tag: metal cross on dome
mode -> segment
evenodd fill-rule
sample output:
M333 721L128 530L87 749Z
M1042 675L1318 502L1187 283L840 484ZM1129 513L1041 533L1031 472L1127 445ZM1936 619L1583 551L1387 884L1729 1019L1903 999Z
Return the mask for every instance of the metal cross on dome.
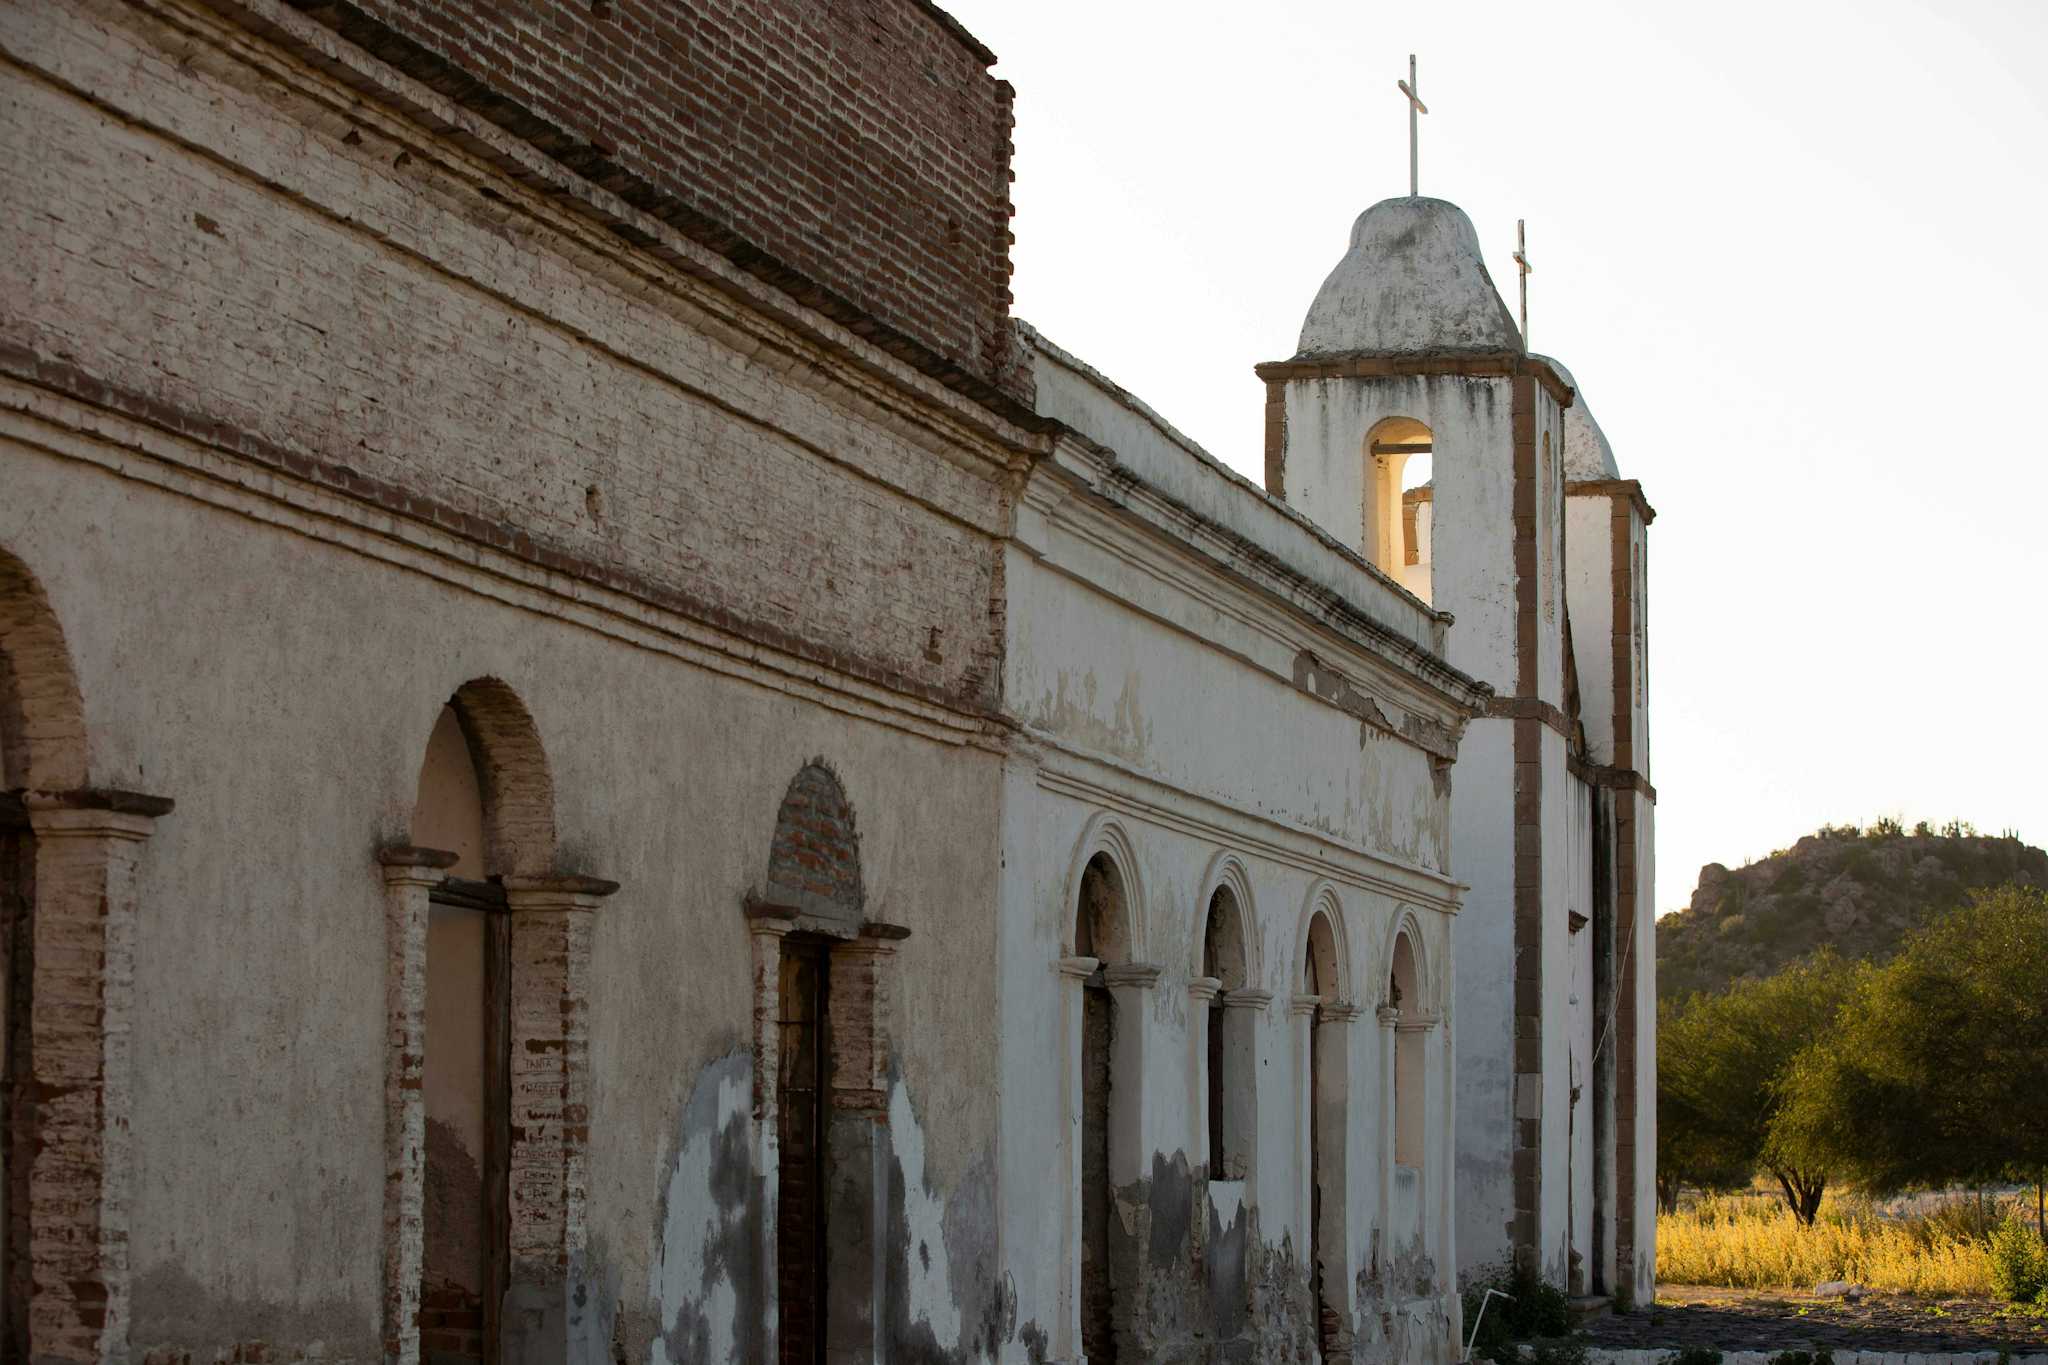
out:
M1417 66L1415 54L1409 54L1409 78L1404 81L1397 80L1397 86L1409 101L1411 179L1411 197L1419 195L1419 155L1418 114L1427 114L1427 108L1420 99L1418 93Z
M1528 276L1533 270L1533 266L1529 260L1525 243L1524 220L1517 219L1517 246L1512 258L1518 267L1520 291L1520 328L1526 350L1529 342L1528 309Z

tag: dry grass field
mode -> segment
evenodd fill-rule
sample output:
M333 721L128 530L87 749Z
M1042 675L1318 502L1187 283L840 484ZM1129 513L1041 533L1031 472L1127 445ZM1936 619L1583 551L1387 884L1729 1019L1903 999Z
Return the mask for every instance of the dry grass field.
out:
M1780 1199L1759 1192L1728 1196L1707 1196L1657 1220L1657 1277L1661 1283L1806 1290L1830 1281L1849 1281L1875 1290L1928 1295L1989 1295L1994 1291L1988 1238L1992 1227L2006 1210L2018 1210L2018 1199L1986 1200L1981 1211L1974 1195L1927 1202L1918 1211L1898 1211L1829 1192L1813 1227L1800 1227Z

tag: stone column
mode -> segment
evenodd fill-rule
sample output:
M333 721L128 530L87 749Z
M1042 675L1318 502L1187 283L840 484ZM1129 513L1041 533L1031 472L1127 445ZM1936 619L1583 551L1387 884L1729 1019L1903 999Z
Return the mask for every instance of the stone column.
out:
M1083 1021L1085 983L1101 965L1096 957L1072 956L1058 959L1052 964L1059 977L1059 1016L1058 1025L1064 1112L1063 1152L1066 1192L1062 1246L1066 1264L1062 1275L1061 1336L1057 1356L1059 1360L1078 1360L1081 1353L1080 1314L1080 1256L1082 1217L1081 1133L1083 1118Z
M1225 1054L1234 1058L1245 1078L1247 1093L1240 1098L1243 1119L1240 1130L1244 1168L1244 1197L1247 1205L1257 1206L1260 1181L1259 1136L1260 1093L1262 1072L1260 1064L1260 1021L1273 1000L1273 993L1262 989L1244 988L1224 993ZM1226 1106L1233 1101L1226 1095Z
M1362 1015L1361 1007L1345 1002L1323 1003L1314 1016L1325 1103L1316 1118L1323 1179L1323 1216L1328 1225L1322 1253L1325 1294L1338 1309L1338 1353L1347 1358L1356 1340L1357 1325L1351 1254L1351 1231L1355 1224L1354 1193L1350 1179L1352 1134L1350 1090L1355 1074L1351 1046L1353 1031L1350 1026Z
M1118 963L1103 967L1104 981L1116 1005L1116 1025L1111 1062L1109 1154L1111 1185L1118 1188L1149 1174L1144 1167L1145 1154L1151 1150L1150 1096L1146 1082L1150 1073L1149 1060L1157 1045L1152 1038L1151 993L1163 970L1154 964Z
M1189 981L1190 1025L1188 1032L1190 1056L1192 1131L1191 1153L1195 1161L1212 1163L1207 1175L1211 1181L1228 1179L1228 1171L1214 1168L1211 1158L1220 1146L1220 1134L1212 1133L1209 1100L1211 1082L1209 1062L1209 1030L1221 1027L1221 1021L1213 1017L1212 1003L1221 992L1221 980L1211 977L1198 977Z
M503 877L511 923L509 978L510 1055L508 1180L509 1274L500 1330L503 1365L551 1365L605 1348L605 1342L584 1340L598 1329L598 1305L581 1282L585 1269L589 1125L588 1009L590 944L595 909L618 884L585 876Z
M1376 1048L1379 1067L1378 1098L1378 1128L1381 1138L1376 1171L1381 1241L1380 1271L1387 1286L1391 1288L1391 1264L1400 1244L1402 1230L1396 1224L1394 1197L1394 1170L1401 1117L1395 1075L1401 1011L1397 1007L1383 1006L1375 1012L1379 1028Z
M1297 994L1290 999L1288 1014L1294 1047L1295 1126L1296 1139L1294 1224L1299 1230L1299 1244L1304 1250L1304 1258L1311 1255L1314 1235L1312 1189L1314 1177L1312 1155L1313 1122L1312 1033L1316 1013L1322 1002L1317 995Z
M378 855L384 886L387 953L385 980L386 1032L384 1119L385 1154L383 1326L385 1365L417 1365L420 1353L419 1309L423 1267L425 998L426 994L426 939L430 897L459 856L451 852L404 845L384 848Z
M118 1362L127 1357L130 1296L129 1217L132 1006L138 858L157 818L171 810L171 800L125 792L82 790L63 793L27 793L22 802L35 844L28 1056L9 1060L19 1084L14 1094L15 1161L27 1160L27 1315L30 1358L36 1362Z
M1443 1032L1439 1016L1428 1014L1404 1018L1396 1033L1415 1036L1417 1059L1417 1103L1421 1108L1423 1138L1419 1210L1425 1249L1436 1268L1435 1290L1442 1292L1449 1286L1447 1249L1451 1245L1444 1193L1452 1148L1432 1118L1446 1112L1441 1061Z

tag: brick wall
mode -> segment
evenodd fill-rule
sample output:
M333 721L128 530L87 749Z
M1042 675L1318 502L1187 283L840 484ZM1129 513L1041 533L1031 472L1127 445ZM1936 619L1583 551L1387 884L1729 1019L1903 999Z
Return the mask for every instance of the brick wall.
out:
M995 702L1001 643L989 614L1003 491L983 466L950 458L841 398L825 377L773 355L735 354L725 333L673 295L621 276L545 229L372 130L323 126L280 86L165 58L145 17L117 6L92 6L116 18L86 43L65 35L67 6L35 7L23 43L54 61L61 79L111 98L101 109L51 83L18 82L7 91L11 116L40 132L1 151L0 369L72 390L500 548L876 681L984 709Z
M350 38L761 274L936 372L957 371L1018 396L1029 390L1008 321L1012 89L985 70L995 56L925 0L497 0L288 0Z

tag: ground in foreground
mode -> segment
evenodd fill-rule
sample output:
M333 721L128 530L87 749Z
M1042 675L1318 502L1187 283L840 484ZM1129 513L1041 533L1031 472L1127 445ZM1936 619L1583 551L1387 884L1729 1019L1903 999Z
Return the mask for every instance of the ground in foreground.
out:
M1857 1302L1786 1290L1752 1290L1661 1284L1655 1306L1626 1315L1602 1317L1587 1324L1592 1346L1609 1349L1678 1348L1700 1346L1725 1351L1831 1350L1912 1353L1950 1353L2009 1350L2017 1355L2048 1351L2048 1310L2013 1306L1990 1298L1925 1296L1874 1291Z

